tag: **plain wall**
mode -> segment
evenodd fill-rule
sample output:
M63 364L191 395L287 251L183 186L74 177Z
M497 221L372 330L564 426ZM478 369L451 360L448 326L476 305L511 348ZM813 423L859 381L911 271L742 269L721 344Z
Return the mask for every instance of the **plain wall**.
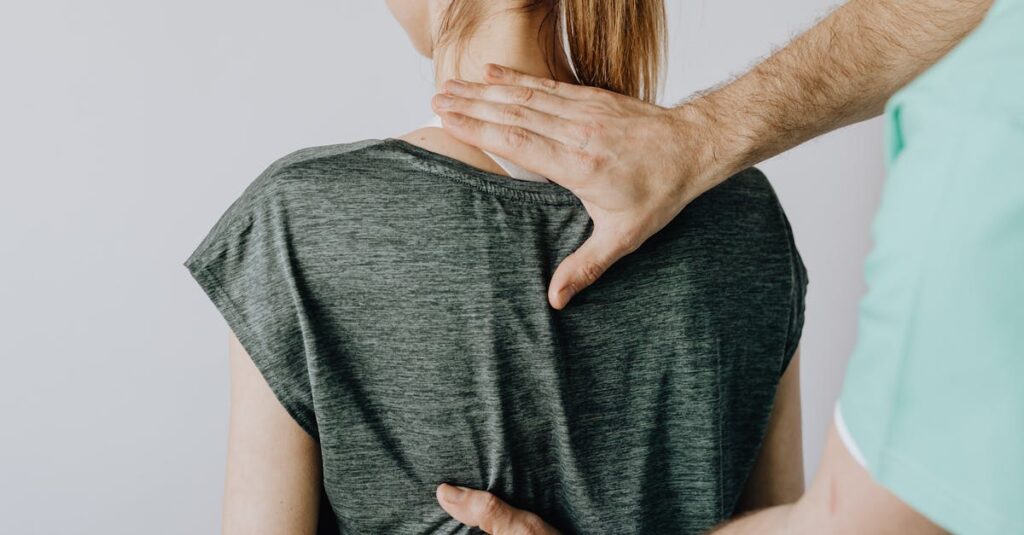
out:
M394 135L413 129L428 118L432 84L430 64L415 53L381 1L310 1L296 2L164 0L43 0L5 4L0 17L0 144L3 188L0 192L0 356L4 368L0 376L0 533L167 534L213 533L218 531L228 417L227 327L181 264L230 203L271 161L297 148ZM809 473L816 467L847 357L855 340L857 303L865 289L861 273L882 176L880 122L876 120L828 135L763 164L789 214L810 278L802 364L806 459ZM670 1L670 69L663 103L670 103L734 76L825 14L833 3L825 0Z

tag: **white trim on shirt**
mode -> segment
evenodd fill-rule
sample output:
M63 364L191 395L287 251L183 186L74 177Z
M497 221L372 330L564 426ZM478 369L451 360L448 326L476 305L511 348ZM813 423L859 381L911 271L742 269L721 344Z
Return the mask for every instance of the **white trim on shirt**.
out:
M867 470L867 464L865 459L845 424L839 402L837 400L834 410L834 419L839 437L846 448L853 458L863 467Z

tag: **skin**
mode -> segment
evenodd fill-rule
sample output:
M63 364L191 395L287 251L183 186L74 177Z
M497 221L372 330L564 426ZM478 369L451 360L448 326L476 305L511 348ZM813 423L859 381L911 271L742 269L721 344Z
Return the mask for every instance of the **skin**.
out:
M880 535L941 534L945 532L908 506L886 489L873 481L869 474L850 456L832 426L829 432L821 466L809 491L795 504L776 506L745 516L713 530L714 535L761 535L775 533L815 535L819 534L856 535L867 533ZM487 492L443 485L436 491L439 502L452 517L470 526L479 526L487 533L495 535L545 535L559 533L532 513L514 509Z
M231 379L229 439L223 510L222 533L258 535L316 534L322 478L319 445L284 409L236 336L232 332L229 342L229 354Z
M804 492L799 375L800 350L798 349L778 385L772 413L759 456L745 486L735 512L739 514L767 507L791 504L797 501ZM490 493L442 483L437 489L436 495L440 505L454 518L469 526L478 527L486 533L502 535L527 535L554 534L559 533L534 513L512 508Z
M809 534L827 533L839 535L870 533L884 535L918 534L922 535L941 534L946 532L906 504L884 487L876 483L871 476L847 451L833 425L829 430L822 463L809 490L796 504L773 507L731 522L712 532L717 535L738 535L774 533Z
M486 83L446 83L441 89L450 99L435 98L434 107L445 121L445 128L460 140L484 148L561 184L580 196L595 223L590 240L563 262L552 278L548 298L554 308L563 308L570 298L594 282L613 263L630 252L670 221L693 199L741 169L831 130L878 115L891 95L939 59L979 23L992 3L988 0L923 0L915 2L852 0L739 79L674 108L659 107L597 89L580 87L527 75L493 64L486 72ZM872 479L841 444L833 427L829 434L826 450L812 487L795 505L770 508L721 528L720 533L941 533L940 529ZM466 490L459 493L447 485L438 489L438 498L447 511L465 523L491 527L490 533L550 533L528 514L513 511L486 493Z
M244 348L232 333L229 346L231 385L230 427L222 531L226 534L276 534L315 533L320 506L322 470L318 444L285 411ZM741 498L740 510L792 502L803 492L803 480L800 426L799 349L777 388L775 404L760 454ZM478 37L471 49L472 57L458 58L462 75L475 73L483 81L484 64L489 61L506 61L535 74L551 76L549 52L537 46L537 41L547 42L546 34L537 39L540 22L528 17L524 19L503 19L487 28L487 39ZM419 51L429 54L445 54L444 50L434 50L431 44L439 11L445 4L439 1L389 0L389 5ZM477 148L462 143L441 129L429 128L410 133L404 138L431 150L447 154L482 168L493 162ZM454 65L438 66L439 83L454 76ZM521 514L527 524L538 521L534 515ZM508 17L499 12L494 17Z
M778 385L772 411L757 460L740 497L735 514L740 514L770 506L793 503L804 493L804 482L800 385L800 348L798 347Z
M229 344L230 371L232 379L229 442L222 533L264 535L316 533L320 503L321 461L318 444L291 417L280 404L248 354L232 333ZM767 506L792 503L803 493L802 447L799 372L800 352L799 347L778 385L773 409L760 453L740 499L736 512L740 513ZM462 488L444 484L437 488L438 504L456 519L471 526L479 526L489 533L557 533L532 513L512 509L487 492L466 490L469 500L461 502L442 499L445 492Z
M549 22L545 24L543 12L528 13L514 12L509 9L522 4L517 1L494 1L480 4L482 24L473 33L460 51L451 45L435 46L442 15L450 4L450 0L388 0L388 5L396 19L406 32L415 49L426 57L434 60L435 86L439 90L444 82L458 78L483 83L486 64L499 63L512 66L519 72L569 83L575 81L568 60L562 48L548 49L546 45L556 37L556 29ZM425 127L397 137L425 149L451 157L491 173L507 176L507 172L476 146L464 143L442 128Z
M661 107L599 89L583 87L492 65L485 70L485 84L447 81L433 103L448 133L461 141L495 153L568 188L580 198L595 223L592 237L563 261L552 277L548 297L553 308L562 309L571 297L593 283L614 262L633 251L675 217L690 201L740 170L831 130L879 115L887 98L943 55L980 22L991 0L921 0L909 3L884 0L851 0L790 44L736 80L676 107Z

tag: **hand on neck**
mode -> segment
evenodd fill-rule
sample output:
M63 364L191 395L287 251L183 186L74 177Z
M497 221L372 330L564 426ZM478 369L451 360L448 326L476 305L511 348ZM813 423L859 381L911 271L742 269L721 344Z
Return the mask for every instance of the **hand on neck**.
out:
M438 90L446 80L456 78L473 82L483 82L486 64L497 63L531 75L575 83L575 78L564 50L560 29L555 23L555 16L536 10L529 12L511 6L519 2L492 0L479 3L484 12L480 14L479 22L460 43L448 40L441 46L435 46L432 52L435 71L435 86ZM546 179L458 140L437 126L429 126L409 133L399 138L422 148L454 158L475 167L489 172L527 180L546 182Z

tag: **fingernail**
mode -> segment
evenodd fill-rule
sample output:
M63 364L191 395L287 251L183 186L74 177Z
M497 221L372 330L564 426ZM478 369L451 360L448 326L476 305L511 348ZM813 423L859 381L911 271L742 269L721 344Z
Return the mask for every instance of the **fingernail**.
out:
M438 491L439 496L445 501L451 503L457 503L462 500L467 490L461 487L445 483L439 486Z
M493 78L500 78L505 74L505 70L501 67L497 65L493 64L489 64L487 68L487 75Z
M448 95L442 94L437 94L434 98L435 105L439 108L447 108L451 106L454 102L454 98Z
M443 92L455 95L460 95L464 92L467 85L463 82L459 80L455 79L449 79L444 83L443 88Z
M459 125L463 123L464 119L460 114L450 113L446 113L442 118L444 124L453 125Z

